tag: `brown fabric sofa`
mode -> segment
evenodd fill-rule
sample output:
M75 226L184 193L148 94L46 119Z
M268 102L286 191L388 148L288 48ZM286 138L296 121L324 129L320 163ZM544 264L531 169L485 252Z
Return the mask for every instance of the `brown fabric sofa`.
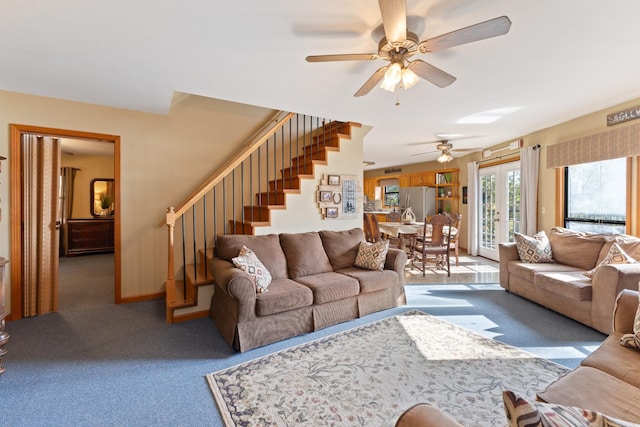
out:
M620 345L619 341L623 334L633 333L633 325L639 302L638 291L623 290L618 297L614 313L613 331L603 344L582 361L580 366L550 385L544 392L538 393L538 399L545 402L555 403L566 406L574 406L595 411L630 422L640 423L640 351Z
M555 263L527 263L521 261L515 243L499 243L500 285L508 291L526 298L607 334L612 331L612 315L616 297L623 289L636 289L640 280L640 264L614 264L600 267L591 279L582 274L597 266L607 255L613 243L618 243L625 252L636 260L640 262L640 239L626 235L608 235L577 232L555 226L548 235Z
M359 246L364 239L364 232L358 228L345 231L326 231L257 236L243 235L226 235L218 237L210 266L216 282L209 315L226 341L237 350L244 351L270 343L313 331L390 307L406 304L404 289L404 272L407 256L403 250L390 248L387 254L384 269L379 271L361 269L354 266ZM233 265L232 259L238 255L243 245L252 250L270 273L273 280L265 293L257 293L249 275Z

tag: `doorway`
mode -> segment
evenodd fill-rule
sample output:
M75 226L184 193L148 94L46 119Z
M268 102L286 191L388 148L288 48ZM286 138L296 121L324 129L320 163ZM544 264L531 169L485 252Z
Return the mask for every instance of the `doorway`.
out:
M10 124L10 176L11 180L10 195L11 210L10 215L10 225L11 229L10 244L11 261L13 266L11 270L11 311L10 320L15 320L23 317L23 289L24 285L22 267L25 242L22 235L22 224L24 220L24 214L22 210L22 202L24 195L22 191L22 181L21 177L23 157L21 141L24 134L33 134L58 138L71 138L112 143L114 156L114 190L116 200L120 200L120 137L115 135L32 126ZM114 281L114 303L119 304L121 300L121 280L120 231L121 227L120 208L120 202L114 206L114 254L113 259Z
M499 260L498 247L499 242L513 241L515 232L519 231L520 221L520 162L516 161L480 169L479 174L479 231L479 255L497 261Z

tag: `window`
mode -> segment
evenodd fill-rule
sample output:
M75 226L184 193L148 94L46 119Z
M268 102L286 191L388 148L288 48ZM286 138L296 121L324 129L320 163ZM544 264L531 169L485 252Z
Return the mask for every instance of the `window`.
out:
M399 205L400 196L399 193L399 185L389 185L384 187L384 205L388 206L392 206L394 207Z
M565 168L565 210L564 219L565 227L573 230L603 233L626 233L627 179L627 159L621 158L590 163L572 165Z

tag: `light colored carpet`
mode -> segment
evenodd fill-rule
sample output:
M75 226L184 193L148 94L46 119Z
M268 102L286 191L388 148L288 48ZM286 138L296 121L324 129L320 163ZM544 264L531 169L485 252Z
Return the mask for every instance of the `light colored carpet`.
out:
M279 352L207 375L207 379L226 425L320 426L324 425L359 426L392 426L403 411L417 402L428 402L442 409L466 426L504 426L506 422L500 391L510 389L532 398L569 369L516 348L491 339L419 311L413 311L385 319Z

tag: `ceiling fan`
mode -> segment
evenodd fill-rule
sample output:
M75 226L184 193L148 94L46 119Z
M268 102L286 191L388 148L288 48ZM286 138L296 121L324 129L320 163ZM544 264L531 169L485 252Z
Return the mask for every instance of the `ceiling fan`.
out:
M419 59L409 60L412 56L418 53L429 53L472 42L505 34L510 30L511 22L508 17L503 16L466 27L422 41L419 40L417 35L407 30L407 23L406 0L378 0L385 36L380 40L377 53L318 55L305 57L308 62L320 62L383 59L391 63L378 69L353 96L358 97L368 94L372 88L380 83L382 88L393 92L397 84L407 89L416 84L422 78L442 88L452 84L456 78L442 70Z
M441 163L445 163L450 161L454 158L451 152L469 152L478 151L478 149L471 148L469 149L457 149L453 148L453 144L448 140L432 141L431 143L436 143L436 150L427 152L412 154L412 156L418 156L422 155L435 153L439 151L441 152L440 156L436 160ZM419 143L422 144L430 144L428 143Z

